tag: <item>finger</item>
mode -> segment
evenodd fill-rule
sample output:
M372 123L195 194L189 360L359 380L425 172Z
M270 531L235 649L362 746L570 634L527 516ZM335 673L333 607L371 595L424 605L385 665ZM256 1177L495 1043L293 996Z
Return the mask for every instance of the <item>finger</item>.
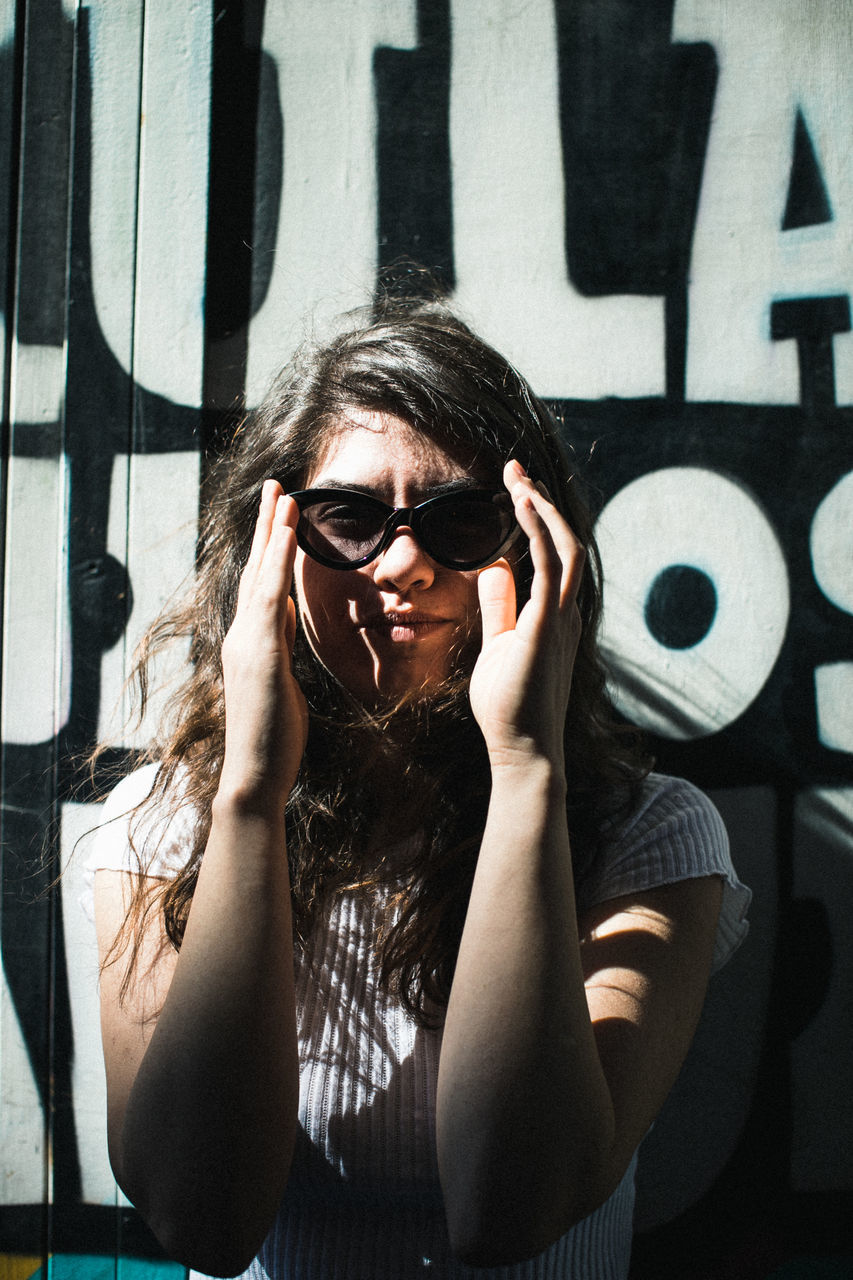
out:
M559 598L561 606L571 605L576 597L582 577L586 553L567 521L554 505L545 486L531 481L519 464L513 460L505 469L505 481L513 499L519 524L531 541L531 555L535 566L546 576L539 586L546 582L549 590L559 584ZM538 522L528 515L531 510L539 517ZM559 564L558 578L554 576Z
M527 489L513 493L516 521L528 539L529 553L534 572L531 587L531 599L558 604L562 567L562 562L551 531L546 521L534 502L532 493Z
M477 581L480 609L483 646L500 634L514 628L516 623L516 598L514 576L507 560L500 559L479 572Z
M275 504L269 537L256 572L255 589L264 591L268 597L282 602L290 590L296 550L295 523L298 518L298 509L293 499L280 493Z
M257 565L260 561L269 538L279 498L283 492L280 483L274 479L268 478L262 486L261 498L254 536L248 562Z
M267 479L262 488L261 499L252 542L248 559L242 573L238 601L251 593L263 560L264 554L270 539L279 497L282 493L281 485L273 479Z
M506 468L504 479L514 503L519 503L526 497L548 526L557 545L563 542L568 543L574 540L574 536L566 520L557 509L545 485L540 482L534 482L514 459Z
M282 493L281 485L273 479L268 479L264 482L254 534L246 569L251 572L257 570L262 562L264 553L268 544L276 513L278 501Z

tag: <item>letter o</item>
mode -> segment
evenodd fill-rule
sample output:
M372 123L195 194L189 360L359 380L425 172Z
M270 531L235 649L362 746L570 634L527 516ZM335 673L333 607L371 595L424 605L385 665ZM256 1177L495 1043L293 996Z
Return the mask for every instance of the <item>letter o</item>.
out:
M628 484L605 506L596 528L604 575L604 614L601 642L614 703L631 721L673 741L708 736L733 722L757 697L774 667L784 639L791 606L786 562L777 538L764 512L739 484L705 468L675 467L654 471ZM693 644L662 643L663 630L649 628L649 602L661 581L689 579L686 569L710 580L717 607L706 612L703 632Z
M841 611L853 615L853 470L838 481L820 503L813 519L810 535L810 546L814 576L825 597ZM814 671L819 741L830 749L853 752L853 662L846 661L819 665Z
M810 535L810 545L814 575L823 593L829 601L845 612L853 614L853 470L838 481L820 503L813 519Z

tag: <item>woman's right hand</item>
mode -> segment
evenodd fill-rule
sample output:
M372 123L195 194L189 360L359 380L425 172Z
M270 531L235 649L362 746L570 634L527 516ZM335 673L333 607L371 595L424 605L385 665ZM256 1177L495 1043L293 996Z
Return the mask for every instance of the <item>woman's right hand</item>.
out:
M265 481L251 551L241 578L236 613L223 645L222 656L226 717L225 750L218 794L245 806L281 812L297 777L308 734L308 706L291 669L297 612L290 592L296 548L295 529L299 510L275 479Z

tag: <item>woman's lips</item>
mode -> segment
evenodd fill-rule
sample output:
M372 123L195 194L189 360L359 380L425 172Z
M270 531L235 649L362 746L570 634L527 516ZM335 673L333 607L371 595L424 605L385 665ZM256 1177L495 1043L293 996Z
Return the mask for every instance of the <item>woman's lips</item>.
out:
M377 632L396 642L403 642L423 638L450 624L448 619L411 610L412 611L390 611L372 615L362 624L364 629Z

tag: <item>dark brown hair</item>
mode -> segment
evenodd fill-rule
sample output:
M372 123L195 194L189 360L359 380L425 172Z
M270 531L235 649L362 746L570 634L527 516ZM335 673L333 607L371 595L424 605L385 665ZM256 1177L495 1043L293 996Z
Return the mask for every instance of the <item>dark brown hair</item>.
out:
M202 856L224 751L224 707L220 650L234 612L240 575L248 554L262 483L271 474L288 490L300 489L339 424L354 410L384 411L468 462L499 488L504 461L514 456L547 491L588 552L578 602L583 626L565 731L569 823L576 880L581 880L596 857L609 824L627 810L647 769L633 737L617 727L612 716L596 641L601 604L600 566L588 510L569 454L548 409L507 361L440 305L393 302L324 344L305 346L285 369L262 406L248 417L214 471L201 531L198 578L181 606L156 622L145 641L136 671L144 704L149 660L164 644L182 635L190 638L192 669L149 753L160 762L155 792L163 806L189 799L196 813L194 842L176 879L165 882L158 901L172 945L180 947ZM490 782L484 742L468 706L465 665L432 695L380 712L365 710L323 669L300 632L294 656L295 670L309 704L310 733L302 768L286 810L296 940L304 945L318 915L342 888L388 893L387 921L375 943L381 979L423 1023L447 1001L489 798ZM523 552L515 566L520 605L530 587L529 558ZM146 904L138 902L129 927L138 930ZM374 815L391 813L395 820L377 827ZM141 871L152 853L142 849Z

